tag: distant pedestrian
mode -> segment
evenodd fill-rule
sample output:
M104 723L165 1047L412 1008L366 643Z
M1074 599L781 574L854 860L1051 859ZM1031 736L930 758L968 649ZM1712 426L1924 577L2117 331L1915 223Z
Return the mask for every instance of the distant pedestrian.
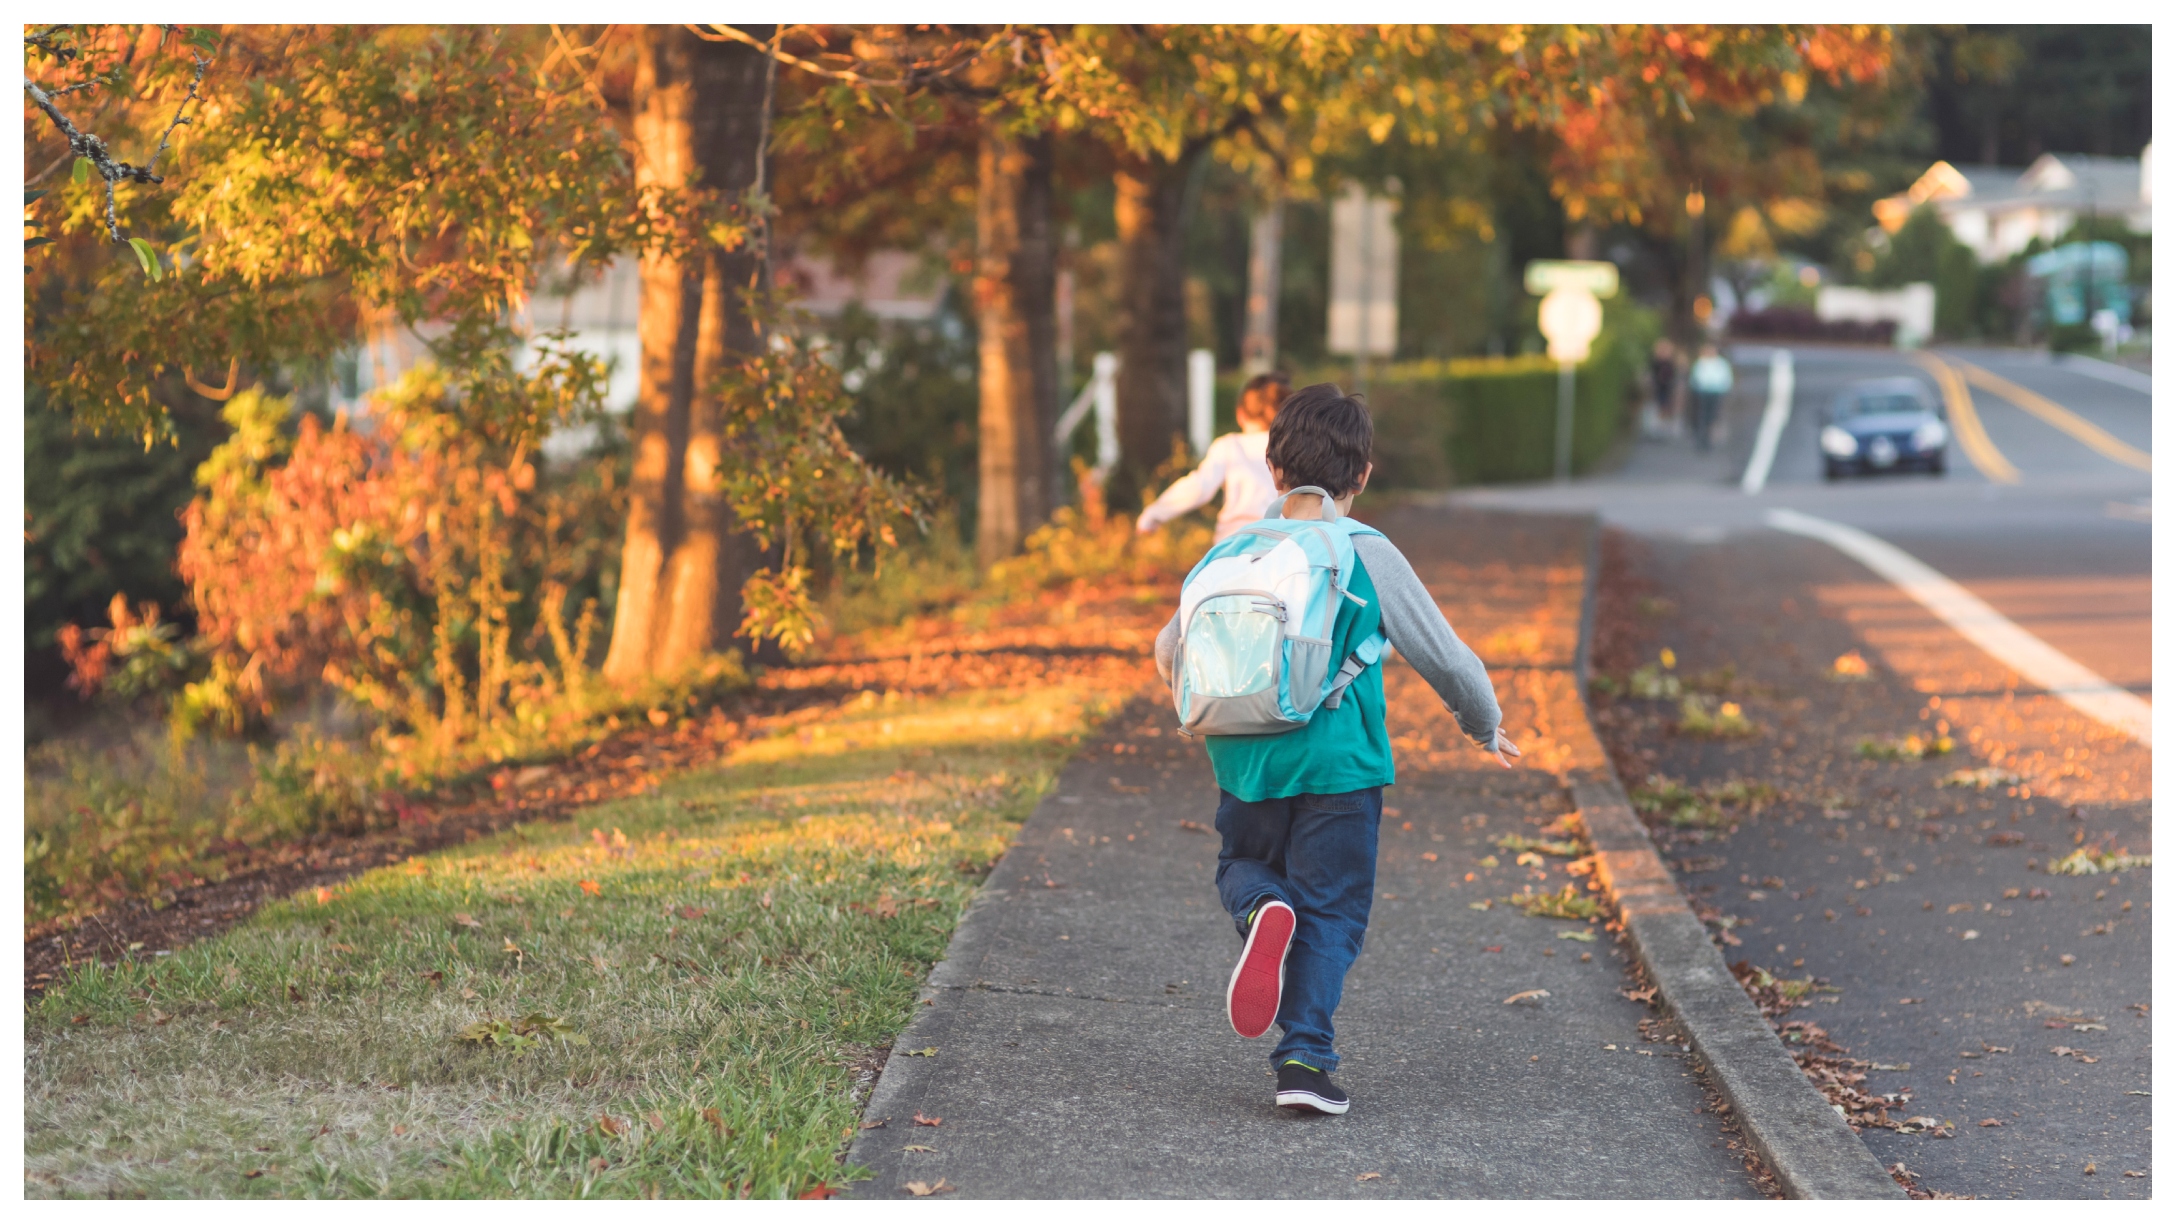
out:
M1687 382L1693 399L1693 430L1698 447L1702 452L1709 449L1712 428L1717 415L1722 397L1732 389L1734 381L1732 366L1720 353L1716 345L1710 343L1702 346L1699 357L1694 363Z
M1233 532L1259 519L1274 494L1273 482L1264 457L1272 424L1289 388L1289 377L1281 372L1257 375L1246 383L1236 410L1239 431L1215 439L1194 471L1178 479L1139 515L1136 532L1147 534L1167 522L1208 503L1221 491L1225 497L1216 522L1215 539L1220 542Z
M1669 419L1673 417L1673 400L1678 372L1676 347L1666 338L1661 338L1653 347L1649 370L1657 419Z
M1250 1040L1279 1025L1284 1035L1271 1054L1278 1107L1345 1114L1349 1099L1329 1078L1339 1065L1332 1022L1348 971L1361 952L1374 894L1383 788L1395 781L1381 664L1389 645L1439 694L1466 736L1509 768L1520 750L1506 737L1493 687L1483 663L1457 636L1403 554L1378 531L1350 520L1351 502L1368 484L1374 435L1366 406L1329 383L1297 391L1281 406L1265 452L1280 495L1248 531L1212 549L1189 577L1176 614L1155 641L1157 666L1173 690L1182 726L1201 737L1219 785L1217 889L1244 945L1226 991L1232 1029Z

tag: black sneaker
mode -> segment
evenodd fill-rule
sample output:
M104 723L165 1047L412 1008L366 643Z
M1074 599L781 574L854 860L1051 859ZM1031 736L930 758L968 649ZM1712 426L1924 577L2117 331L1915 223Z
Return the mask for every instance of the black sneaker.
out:
M1350 1104L1348 1096L1332 1082L1325 1072L1291 1058L1278 1067L1275 1104L1280 1107L1313 1111L1324 1114L1341 1115L1348 1111Z

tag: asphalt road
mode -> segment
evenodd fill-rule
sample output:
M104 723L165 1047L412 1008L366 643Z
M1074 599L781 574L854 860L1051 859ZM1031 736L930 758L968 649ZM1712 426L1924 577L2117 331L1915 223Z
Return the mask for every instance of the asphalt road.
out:
M1870 1091L1912 1094L1895 1112L1952 1124L1916 1134L1868 1129L1862 1137L1885 1164L1903 1163L1930 1190L1987 1197L2150 1196L2150 869L2079 878L2048 874L2046 864L2082 844L2150 853L2150 751L2027 683L1870 569L1824 543L1767 528L1766 511L1780 506L1856 527L1912 554L2108 681L2151 700L2150 476L2119 456L2151 451L2150 398L2143 390L2027 354L1964 350L1940 355L1962 372L1966 363L2061 409L2034 413L1980 380L1970 385L1971 405L1996 456L1984 468L1953 446L1949 473L1822 481L1816 438L1819 407L1852 379L1908 373L1935 382L1911 356L1874 350L1793 349L1796 392L1765 491L1749 497L1738 486L1768 391L1769 351L1746 348L1716 451L1703 457L1682 440L1641 441L1621 469L1571 486L1471 491L1457 500L1504 507L1595 510L1633 536L1618 597L1639 610L1619 658L1596 658L1597 669L1624 672L1666 647L1720 699L1738 700L1759 731L1748 739L1709 740L1679 733L1676 701L1603 701L1597 721L1628 784L1657 773L1697 788L1736 780L1766 783L1785 797L1757 813L1725 808L1735 829L1668 831L1683 886L1711 918L1727 953L1788 977L1817 976L1838 991L1797 1012L1864 1059L1912 1070L1873 1072ZM1951 735L1954 751L1921 762L1866 759L1858 744L1913 733ZM1986 767L2018 776L1985 789L1941 785L1959 770ZM1872 665L1863 681L1831 679L1833 660L1855 650Z

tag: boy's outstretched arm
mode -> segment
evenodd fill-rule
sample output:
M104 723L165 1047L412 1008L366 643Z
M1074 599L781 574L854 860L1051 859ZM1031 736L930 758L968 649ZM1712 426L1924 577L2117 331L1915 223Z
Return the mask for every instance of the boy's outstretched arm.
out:
M1144 533L1154 530L1165 522L1207 504L1222 490L1228 461L1227 448L1220 439L1210 447L1198 468L1177 480L1143 511L1137 520L1137 532Z
M1452 629L1433 598L1401 552L1384 537L1356 536L1353 543L1377 591L1382 633L1432 687L1458 721L1461 731L1478 745L1494 753L1507 769L1520 752L1501 730L1501 712L1485 666Z

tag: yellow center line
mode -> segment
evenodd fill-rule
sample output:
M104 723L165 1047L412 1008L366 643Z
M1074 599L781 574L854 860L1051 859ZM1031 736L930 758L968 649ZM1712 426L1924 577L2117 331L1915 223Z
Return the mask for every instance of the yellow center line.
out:
M1929 371L1942 391L1950 420L1960 447L1976 468L1991 482L1999 484L2016 484L2020 480L2018 471L1995 446L1987 434L1976 412L1969 390L1955 368L1934 354L1919 351L1909 354Z
M2124 442L2072 411L2035 392L1970 363L1950 358L1961 371L1965 379L1998 395L2112 460L2140 471L2151 472L2151 455Z

